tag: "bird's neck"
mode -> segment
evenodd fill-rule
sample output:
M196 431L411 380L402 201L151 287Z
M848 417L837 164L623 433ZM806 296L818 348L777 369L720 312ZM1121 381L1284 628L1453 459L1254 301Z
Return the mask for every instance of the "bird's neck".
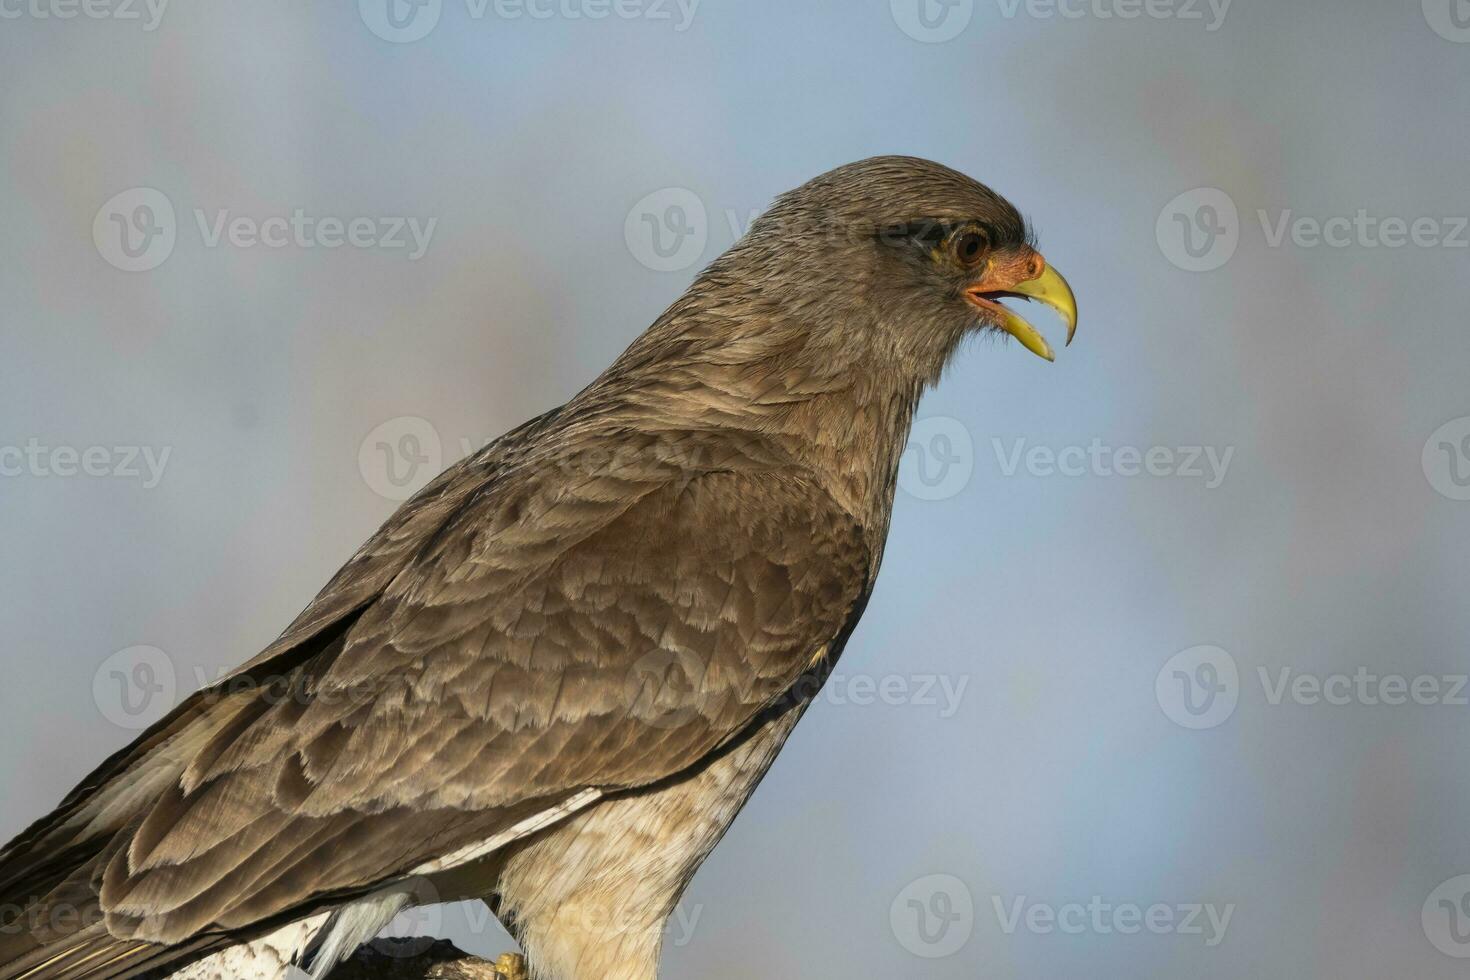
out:
M863 376L800 402L781 418L771 433L797 458L812 460L814 469L826 477L826 488L840 504L877 535L886 535L894 496L899 465L921 391L917 385L902 386L882 383L885 379Z
M617 404L616 415L637 417L639 424L703 430L721 430L766 441L808 469L834 499L875 535L886 535L900 460L924 384L887 365L831 363L809 349L780 350L761 343L740 354L727 347L621 372L610 372L604 396Z

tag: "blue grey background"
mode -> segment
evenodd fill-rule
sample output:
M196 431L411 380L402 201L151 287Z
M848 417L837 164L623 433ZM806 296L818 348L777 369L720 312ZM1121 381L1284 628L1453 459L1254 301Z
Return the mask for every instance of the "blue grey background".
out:
M834 681L686 897L664 961L666 977L938 977L1460 977L1470 946L1434 929L1470 867L1470 706L1273 702L1260 675L1455 677L1467 668L1469 510L1450 466L1470 467L1470 337L1464 312L1470 248L1358 239L1339 247L1271 237L1279 216L1435 219L1444 239L1470 207L1470 6L1462 0L1235 0L1218 19L1208 6L1103 0L1011 6L1009 0L854 2L702 1L687 19L673 3L558 0L545 19L445 0L423 38L388 41L383 3L170 5L64 18L66 0L0 0L0 447L107 448L106 477L0 458L0 625L3 658L0 834L17 832L132 734L109 686L142 656L173 684L143 707L143 721L264 646L395 506L372 462L379 440L441 465L572 394L608 363L773 196L832 166L882 152L928 156L977 176L1032 216L1045 255L1072 280L1083 313L1076 343L1049 366L1014 344L974 343L920 410L950 439L943 487L910 469L875 597ZM207 244L194 210L260 221L299 209L311 216L436 219L427 249ZM1085 928L1002 927L1016 900L1055 908L1092 901L1233 908L1223 935ZM1103 446L1233 449L1223 480L1005 465L1017 441L1055 451ZM1174 655L1217 645L1238 668L1234 712L1202 730L1175 724L1154 682ZM175 247L155 269L127 272L109 262L107 202L135 187L157 190L175 209ZM705 238L682 268L654 270L639 203L661 190L649 215ZM453 908L433 923L471 949L495 954L510 942L482 913ZM1234 254L1216 269L1192 273L1176 214ZM169 452L160 480L127 476L121 446ZM1201 187L1228 195L1238 222L1186 195ZM670 190L706 215L669 213ZM411 26L436 10L395 4ZM1061 327L1043 310L1034 321L1055 340Z

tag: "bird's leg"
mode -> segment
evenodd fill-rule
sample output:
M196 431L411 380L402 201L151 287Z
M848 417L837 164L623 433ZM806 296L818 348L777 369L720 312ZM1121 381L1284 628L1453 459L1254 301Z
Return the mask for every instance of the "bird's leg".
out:
M518 954L506 953L499 956L495 963L495 970L497 975L505 980L529 980L525 958Z

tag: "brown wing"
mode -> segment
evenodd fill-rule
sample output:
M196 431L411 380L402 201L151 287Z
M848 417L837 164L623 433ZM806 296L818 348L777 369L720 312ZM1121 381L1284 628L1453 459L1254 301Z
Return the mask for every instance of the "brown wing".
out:
M181 772L201 738L221 724L229 706L225 693L232 685L257 683L256 678L290 673L337 641L366 606L375 600L430 536L450 519L466 499L510 469L556 419L560 408L524 423L470 458L446 470L399 510L369 539L271 646L220 682L193 695L83 779L58 807L0 849L0 894L9 908L20 907L45 893L104 848L115 834L140 815Z
M561 454L521 460L514 473L467 493L406 566L337 639L267 687L224 694L210 729L140 825L126 829L102 857L101 904L113 935L175 943L205 929L233 930L401 875L439 855L490 837L589 788L612 790L645 785L681 771L735 736L809 667L813 655L841 631L865 584L868 557L860 529L816 487L796 474L698 436L631 436L616 460Z

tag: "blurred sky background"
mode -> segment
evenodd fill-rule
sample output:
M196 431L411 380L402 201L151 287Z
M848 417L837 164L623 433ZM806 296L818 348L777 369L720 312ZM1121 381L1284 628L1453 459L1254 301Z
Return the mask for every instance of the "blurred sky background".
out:
M1465 285L1470 279L1470 5L1463 0L1238 0L1223 11L1193 0L1031 0L702 1L691 13L669 0L536 0L543 19L493 1L193 4L69 7L65 0L0 0L0 541L1 690L0 835L14 834L172 702L263 648L396 505L394 480L416 466L416 480L578 391L779 193L841 163L883 152L930 156L987 182L1033 218L1046 256L1071 279L1083 312L1076 342L1050 366L1014 344L974 343L925 402L876 595L829 688L686 895L664 959L667 978L808 977L1458 977L1470 950L1470 779L1470 708L1446 695L1470 665L1470 377ZM1094 445L1107 449L1207 447L1230 458L1224 473L1123 476L1090 462L1070 477L1023 453ZM1273 691L1279 680L1355 673L1440 684L1433 704L1330 703ZM1044 910L1008 929L1013 910L1091 902L1177 909L1167 930L1046 929ZM249 228L299 210L310 220L370 218L359 244L249 244ZM450 908L442 930L478 953L510 948L498 926ZM395 217L435 222L421 257L380 242ZM1222 935L1179 928L1190 904L1232 910ZM1291 222L1358 216L1327 245ZM1388 247L1379 221L1420 219L1418 240ZM1062 328L1039 307L1033 321L1055 340ZM1203 685L1185 703L1170 692L1193 677Z

